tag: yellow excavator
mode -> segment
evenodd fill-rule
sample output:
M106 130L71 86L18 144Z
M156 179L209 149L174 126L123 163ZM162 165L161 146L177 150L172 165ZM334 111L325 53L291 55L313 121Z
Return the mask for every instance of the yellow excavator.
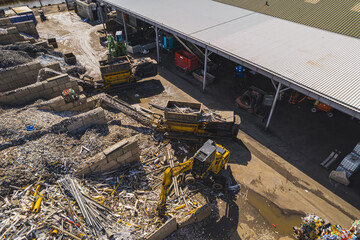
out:
M206 179L212 181L212 187L217 190L223 189L226 182L226 178L219 173L224 169L230 158L230 153L227 149L220 145L209 139L203 145L195 154L195 155L186 161L181 163L177 166L170 168L170 167L165 170L162 185L160 196L160 200L157 207L158 214L161 216L165 216L166 206L165 208L167 196L169 195L170 187L172 183L172 178L181 174L185 173L185 184L191 184L195 183L196 179Z

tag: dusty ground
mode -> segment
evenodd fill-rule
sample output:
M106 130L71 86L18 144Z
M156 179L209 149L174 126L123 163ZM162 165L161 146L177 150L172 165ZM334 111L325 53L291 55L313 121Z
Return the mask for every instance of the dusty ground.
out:
M241 192L232 198L225 198L218 195L218 209L216 214L202 223L188 227L175 233L171 238L176 239L191 239L195 237L201 239L287 239L291 233L291 224L299 223L301 214L312 212L335 223L348 227L354 219L360 217L359 204L359 192L326 182L326 173L317 166L321 156L332 146L317 141L315 147L312 140L307 140L306 132L300 136L296 135L293 140L285 130L290 124L284 124L286 114L279 114L279 109L275 112L271 132L263 132L261 120L236 109L242 118L241 129L236 140L221 140L220 143L227 147L231 152L231 168L235 178L241 186ZM216 85L205 94L201 92L198 84L187 81L188 76L176 71L172 65L172 61L170 57L159 69L159 75L150 81L146 81L142 84L153 84L155 91L151 92L143 91L140 85L135 89L119 93L120 97L134 103L139 103L147 108L149 102L165 106L166 100L198 101L202 102L208 107L216 109L234 109L231 98L234 93L228 94L228 89ZM57 37L61 51L72 51L91 74L98 75L97 61L104 57L105 49L100 46L96 32L103 26L92 26L81 21L74 13L57 13L53 15L48 15L49 21L39 24L38 29L41 37ZM307 151L311 151L317 147L323 151L316 149L310 159L318 159L311 171L305 171L303 162L308 163ZM295 129L300 126L294 126L289 129ZM134 96L139 93L139 97Z
M59 47L57 50L65 54L71 52L77 57L77 63L87 68L87 74L95 78L96 80L101 78L98 61L106 57L108 51L99 44L99 38L102 34L97 32L97 31L103 28L102 25L97 25L93 26L87 23L82 21L80 17L76 13L67 11L61 12L54 11L55 5L44 10L48 20L38 25L37 28L41 38L45 39L56 38Z

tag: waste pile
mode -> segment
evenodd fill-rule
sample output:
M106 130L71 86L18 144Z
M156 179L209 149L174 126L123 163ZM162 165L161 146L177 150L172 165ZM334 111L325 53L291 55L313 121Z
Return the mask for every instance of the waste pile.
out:
M202 107L198 108L200 109L195 109L188 106L177 104L173 104L172 107L164 107L166 108L153 104L150 105L154 107L168 112L183 113L189 113L197 115L199 115L199 121L210 122L226 122L228 119L224 116L218 111L213 110L209 109L202 109Z
M159 218L155 211L158 201L163 171L170 165L168 159L172 157L168 141L156 146L148 146L141 156L142 161L119 169L82 179L75 178L70 175L53 173L44 177L38 175L36 180L22 187L11 186L16 189L12 194L5 197L0 202L0 237L8 239L46 239L50 236L66 236L76 239L129 239L139 239L144 238L161 226L163 219ZM195 192L186 187L180 188L181 197L171 196L168 202L170 216L177 217L183 217L193 213L202 205L196 199ZM188 147L181 143L175 143L180 150Z
M11 44L4 46L0 46L0 69L15 66L33 61L35 59L45 55L49 55L57 57L61 57L63 55L59 52L55 52L52 48L45 45L36 45L29 43L23 42Z
M226 122L227 120L224 116L215 111L216 110L205 109L202 113L200 120L200 121L211 122Z
M108 125L89 127L85 132L73 134L67 133L46 132L34 138L29 138L29 133L44 131L64 118L77 113L65 112L40 111L36 106L43 101L39 100L31 105L12 109L0 108L0 125L3 141L14 140L14 145L3 147L0 152L0 237L6 239L42 239L57 238L62 236L74 239L139 239L147 237L161 226L167 218L174 217L180 219L188 217L207 202L195 186L184 185L180 176L177 187L180 195L174 193L174 183L167 204L168 215L165 219L159 217L155 210L158 203L161 185L165 169L186 159L195 149L180 141L163 141L161 134L153 135L151 130L125 114L105 110ZM74 177L74 170L85 160L123 139L137 134L142 136L139 142L140 162L84 178ZM16 138L24 141L15 142Z
M174 104L174 107L172 108L167 108L168 111L182 113L199 113L201 112L197 109L193 109L189 107L181 106Z
M332 224L330 223L326 223L325 220L314 214L307 214L307 216L303 217L300 227L294 227L294 231L295 233L296 239L303 240L345 240L360 239L360 220L355 220L349 229L343 228L339 225Z

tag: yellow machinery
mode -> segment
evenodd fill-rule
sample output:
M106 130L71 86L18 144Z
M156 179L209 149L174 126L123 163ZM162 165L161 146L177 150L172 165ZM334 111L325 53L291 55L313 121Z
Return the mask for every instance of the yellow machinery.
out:
M102 81L97 81L95 85L92 81L87 81L96 89L105 89L111 86L116 86L116 88L127 88L132 86L136 84L137 80L147 77L155 76L157 73L157 65L156 61L150 58L132 59L128 56L121 56L117 57L112 57L105 60L99 61L100 70L102 78Z
M195 154L195 155L188 160L172 168L168 168L165 170L162 185L160 196L160 200L158 204L158 212L162 217L165 213L165 208L167 196L169 195L169 189L172 182L172 177L177 176L183 173L187 174L185 177L185 183L190 184L194 183L196 179L203 179L210 180L214 189L221 190L224 186L226 179L219 172L224 169L230 158L230 153L227 149L222 146L217 144L213 141L209 139L204 144Z
M191 140L200 137L232 137L237 135L238 125L240 122L240 116L235 115L233 111L218 111L210 113L210 110L204 110L201 103L178 102L176 101L169 101L166 108L162 108L153 104L150 104L157 108L164 110L164 118L162 114L153 114L151 122L155 129L160 132L166 132L166 137L171 138ZM192 109L192 112L176 112L172 109L177 109L177 106ZM216 115L218 120L209 120L208 115L211 114Z
M115 57L108 60L104 60L99 62L100 64L100 69L103 80L105 82L105 86L110 85L121 84L126 83L130 83L131 77L131 67L130 62L127 56L124 56L120 57Z

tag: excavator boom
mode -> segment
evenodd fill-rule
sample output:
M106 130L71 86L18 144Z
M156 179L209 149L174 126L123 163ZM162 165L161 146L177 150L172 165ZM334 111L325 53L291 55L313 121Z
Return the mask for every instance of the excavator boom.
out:
M165 206L167 197L169 193L169 189L172 183L172 177L174 177L186 172L192 169L193 163L193 158L190 158L190 159L184 162L179 164L179 165L172 168L168 168L165 170L162 185L160 196L160 200L158 206L158 211L160 215L163 215L164 213Z
M221 170L225 167L229 160L230 154L228 150L212 141L213 140L208 140L195 154L195 155L188 160L176 166L165 170L162 185L160 196L160 200L157 207L158 213L162 217L165 213L165 208L167 196L169 195L169 190L173 180L172 181L173 177L180 175L182 173L186 173L191 171L192 175L196 176L197 178L201 178L208 177L212 174L213 175L218 175Z

